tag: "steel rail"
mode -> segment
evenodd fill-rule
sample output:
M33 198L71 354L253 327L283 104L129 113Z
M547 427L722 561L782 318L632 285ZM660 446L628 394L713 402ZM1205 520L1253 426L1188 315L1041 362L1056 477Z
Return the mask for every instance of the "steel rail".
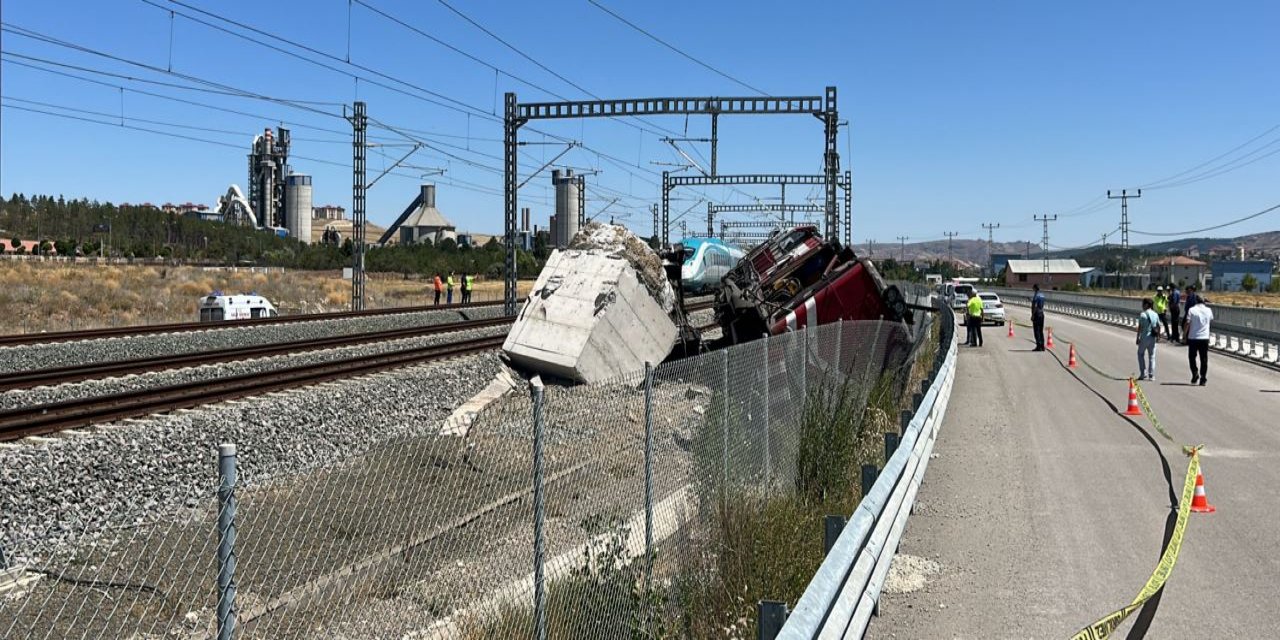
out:
M0 374L0 391L66 383L186 367L357 345L381 341L423 336L509 324L512 320L506 316L493 319L476 320L327 337L261 345L235 347L192 353L165 355L116 361L80 364L60 367Z
M57 342L62 342L116 337L192 331L215 330L250 326L279 325L306 322L436 311L452 311L495 306L504 304L500 301L432 306L391 307L356 311L289 315L264 318L220 321L216 322L194 322L128 326L69 331L0 335L0 347Z
M0 412L0 442L42 435L98 423L142 416L335 380L344 379L406 366L480 352L500 347L506 336L490 336L469 339L450 344L429 346L281 369L266 374L255 373L191 382L170 386L19 408Z

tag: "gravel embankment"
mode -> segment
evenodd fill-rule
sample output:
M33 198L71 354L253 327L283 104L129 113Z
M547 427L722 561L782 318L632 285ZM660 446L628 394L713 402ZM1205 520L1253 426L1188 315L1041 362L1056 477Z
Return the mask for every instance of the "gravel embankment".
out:
M251 346L422 326L467 320L497 317L501 312L501 305L464 309L431 311L368 317L321 320L288 324L230 328L19 346L0 348L0 372L35 370L45 368L197 352L235 347Z
M241 481L256 484L275 477L300 474L356 456L389 439L432 432L449 413L493 377L502 365L495 354L483 354L387 372L347 381L243 400L96 429L90 433L39 445L24 444L0 450L0 538L12 553L40 556L63 544L103 530L167 518L208 504L216 484L216 452L218 443L238 444Z
M246 374L262 374L285 368L434 345L487 336L503 335L508 329L505 325L481 329L451 332L426 336L262 358L159 371L142 374L27 389L11 390L0 394L0 411L35 405L127 392Z

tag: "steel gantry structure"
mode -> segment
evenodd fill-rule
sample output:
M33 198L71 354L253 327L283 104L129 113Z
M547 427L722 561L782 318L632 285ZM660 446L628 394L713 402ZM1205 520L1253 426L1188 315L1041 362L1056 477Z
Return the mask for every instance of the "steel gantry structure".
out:
M780 220L785 222L787 213L819 213L824 211L824 206L815 204L801 204L797 203L787 204L720 204L708 203L707 218L707 237L712 237L714 233L714 218L717 213L759 213L780 214Z
M837 228L838 220L836 210L836 189L839 178L837 91L835 87L826 87L824 96L778 97L709 97L655 98L519 103L514 92L506 92L504 103L504 221L507 248L504 296L504 312L515 314L516 288L517 166L518 130L530 120L631 117L658 115L709 115L711 119L711 156L709 178L717 181L717 153L718 117L722 115L781 114L810 114L823 121L825 137L824 156L824 181L808 184L825 184L827 225L830 232ZM668 192L664 173L662 220L664 245L669 241ZM717 182L714 184L736 184L731 182Z

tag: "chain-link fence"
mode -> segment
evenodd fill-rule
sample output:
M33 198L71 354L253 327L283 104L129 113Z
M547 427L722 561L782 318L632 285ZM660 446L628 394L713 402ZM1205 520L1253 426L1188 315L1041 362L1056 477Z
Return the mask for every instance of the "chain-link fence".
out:
M882 461L884 432L895 432L922 371L927 371L937 347L933 316L919 311L914 326L887 322L848 322L817 327L673 362L593 386L529 385L500 397L465 426L384 442L363 454L292 476L235 477L267 443L228 449L209 459L209 485L176 508L154 509L150 485L107 502L91 527L60 519L18 533L1 519L0 637L207 637L474 638L754 636L756 599L797 599L822 559L822 514L851 512L860 497L859 466Z

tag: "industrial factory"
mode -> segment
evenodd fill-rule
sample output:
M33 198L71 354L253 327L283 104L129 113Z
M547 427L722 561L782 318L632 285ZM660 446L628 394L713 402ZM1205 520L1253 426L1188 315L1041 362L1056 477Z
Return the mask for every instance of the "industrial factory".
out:
M292 172L288 162L290 143L290 131L284 128L277 128L275 134L269 128L254 138L248 158L248 195L233 183L218 200L217 217L230 224L251 225L260 229L271 230L281 236L292 236L306 243L312 242L311 221L314 215L312 203L312 176Z

